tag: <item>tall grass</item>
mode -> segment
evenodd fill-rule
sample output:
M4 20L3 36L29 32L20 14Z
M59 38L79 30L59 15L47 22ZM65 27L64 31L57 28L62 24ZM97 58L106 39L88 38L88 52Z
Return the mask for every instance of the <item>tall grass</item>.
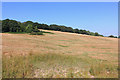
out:
M97 78L101 78L101 77L105 78L109 78L110 77L114 78L118 77L118 67L116 65L108 64L110 63L106 63L102 62L104 63L93 64L95 65L92 64L90 67L90 71L89 69L90 74L97 77Z
M35 77L42 78L86 78L101 77L105 78L109 77L110 78L117 77L117 66L112 65L112 63L104 62L99 61L101 60L96 60L91 58L85 57L87 58L80 56L75 56L63 54L55 54L51 53L47 54L35 54L31 52L27 55L25 56L19 55L21 56L15 55L11 55L9 56L3 55L3 70L2 72L3 78L31 78Z
M5 78L19 78L32 77L33 75L33 66L30 62L28 58L28 56L15 56L11 55L9 56L3 55L3 59L2 66L3 67L2 72L2 77Z

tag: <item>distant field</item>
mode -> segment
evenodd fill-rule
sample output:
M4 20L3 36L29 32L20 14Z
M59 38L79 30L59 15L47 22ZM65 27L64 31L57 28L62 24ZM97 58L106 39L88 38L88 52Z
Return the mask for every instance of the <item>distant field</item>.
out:
M55 31L43 30L44 31L51 32L55 34L43 33L46 35L38 35L20 34L2 33L2 38L3 44L2 42L3 58L3 78L11 78L15 77L19 78L23 77L30 78L28 77L34 78L32 77L40 78L44 77L45 78L51 78L49 77L56 78L94 78L92 77L100 78L100 77L104 78L108 77L111 78L118 77L118 67L117 69L118 63L118 39L116 38L99 37L93 36L84 35L71 33ZM9 68L7 67L10 66Z

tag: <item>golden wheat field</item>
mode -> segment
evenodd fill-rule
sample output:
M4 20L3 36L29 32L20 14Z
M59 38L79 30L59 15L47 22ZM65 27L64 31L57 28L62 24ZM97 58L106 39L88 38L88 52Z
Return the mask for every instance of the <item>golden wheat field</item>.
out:
M44 30L42 31L52 32L53 34L46 33L43 35L36 35L22 34L18 34L2 33L2 39L3 65L3 69L2 74L3 78L19 78L23 77L30 78L36 77L34 78L101 78L99 77L106 78L106 77L113 78L118 77L118 39L116 38L101 37L85 35L72 33L62 32L56 31ZM6 67L10 66L9 67L9 68Z

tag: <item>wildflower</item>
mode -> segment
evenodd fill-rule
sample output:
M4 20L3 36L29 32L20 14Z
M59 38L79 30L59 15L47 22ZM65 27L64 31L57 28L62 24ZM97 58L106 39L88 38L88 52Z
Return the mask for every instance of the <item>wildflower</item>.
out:
M91 78L94 78L94 76L91 76Z

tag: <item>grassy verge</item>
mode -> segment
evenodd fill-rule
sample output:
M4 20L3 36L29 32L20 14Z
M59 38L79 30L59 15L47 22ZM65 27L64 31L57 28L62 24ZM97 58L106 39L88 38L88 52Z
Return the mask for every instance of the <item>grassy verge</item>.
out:
M25 32L3 32L5 33L16 34L28 34Z
M117 77L117 66L112 64L112 63L105 61L98 60L91 58L83 56L75 56L63 54L55 54L51 53L47 54L34 54L31 52L30 51L29 55L23 56L19 56L11 55L9 56L3 55L3 70L2 72L3 78L31 78L35 77L42 78L89 78L93 77L112 78ZM9 65L9 69L8 67Z
M30 35L43 35L43 32L39 31L41 32L31 32Z
M53 34L55 34L51 32L41 31L39 32L31 32L30 34L33 35L43 35L43 33ZM4 32L4 33L17 34L28 34L27 32Z
M53 34L55 33L50 32L42 31L44 33Z

